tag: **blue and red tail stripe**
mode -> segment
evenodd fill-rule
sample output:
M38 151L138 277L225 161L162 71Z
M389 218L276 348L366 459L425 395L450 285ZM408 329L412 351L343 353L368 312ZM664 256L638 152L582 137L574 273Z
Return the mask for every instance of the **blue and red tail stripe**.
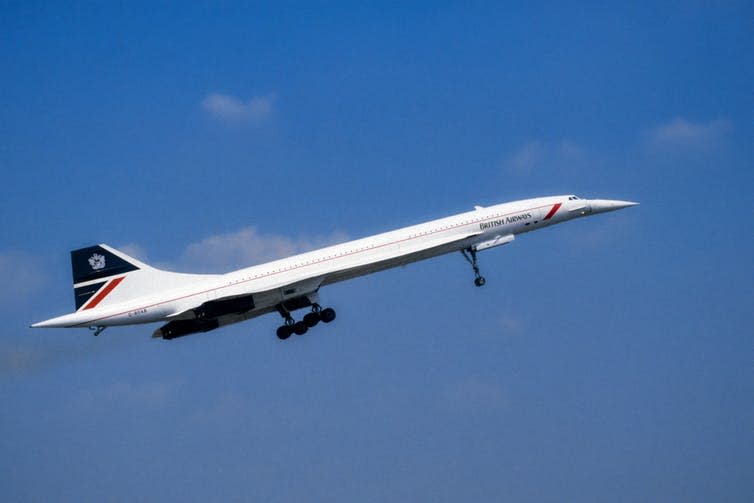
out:
M104 300L125 278L125 276L121 276L108 281L89 285L75 289L76 310L86 310L94 308Z

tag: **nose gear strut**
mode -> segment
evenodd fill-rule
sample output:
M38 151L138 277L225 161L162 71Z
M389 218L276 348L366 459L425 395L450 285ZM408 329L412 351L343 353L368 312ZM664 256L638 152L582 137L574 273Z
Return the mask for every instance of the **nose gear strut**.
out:
M461 250L461 252L465 258L472 266L475 275L474 284L478 287L485 285L486 281L484 277L480 273L477 258L477 253L476 249L472 246Z

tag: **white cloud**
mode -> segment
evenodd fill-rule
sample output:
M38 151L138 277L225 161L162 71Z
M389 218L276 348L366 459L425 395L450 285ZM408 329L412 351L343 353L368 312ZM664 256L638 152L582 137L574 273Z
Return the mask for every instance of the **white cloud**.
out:
M714 120L707 123L695 123L679 117L666 124L661 125L647 132L647 142L651 147L660 148L703 150L718 146L732 127L730 123L723 119Z
M349 237L341 232L335 232L329 235L293 239L283 236L271 234L261 234L253 227L247 227L234 232L212 236L195 243L189 245L183 254L181 261L182 267L189 267L193 270L201 269L205 271L222 272L281 258L321 247L346 241Z
M555 169L559 170L568 168L575 164L583 161L585 157L584 149L572 141L565 140L559 142L551 143L536 141L527 142L505 161L504 166L509 172L520 174L529 174L536 170L546 169L550 170Z
M247 101L243 101L233 96L219 93L211 93L204 98L202 102L202 106L210 115L216 119L229 122L244 122L259 123L270 117L273 111L276 96L272 94L261 96L253 97Z

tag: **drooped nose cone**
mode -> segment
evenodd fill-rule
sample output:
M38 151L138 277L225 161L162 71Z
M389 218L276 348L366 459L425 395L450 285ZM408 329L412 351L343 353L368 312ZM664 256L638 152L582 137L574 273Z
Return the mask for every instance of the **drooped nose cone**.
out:
M617 200L608 200L596 199L590 201L591 209L592 213L599 213L613 211L633 206L640 204L636 202Z

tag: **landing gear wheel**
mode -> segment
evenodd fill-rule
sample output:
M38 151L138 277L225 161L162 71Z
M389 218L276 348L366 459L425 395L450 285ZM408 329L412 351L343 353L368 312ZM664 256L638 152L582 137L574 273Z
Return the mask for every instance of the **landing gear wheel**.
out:
M309 329L320 323L318 322L328 323L332 322L336 317L335 310L331 308L322 308L319 304L315 303L311 305L311 312L307 313L300 321L296 321L291 315L289 310L282 303L275 307L284 319L284 324L277 328L276 334L279 339L284 340L290 338L292 334L303 335L307 333Z
M320 322L321 317L319 312L311 312L307 314L303 317L303 322L309 329L315 326Z
M486 281L484 277L480 276L479 276L475 278L474 283L477 287L481 287L485 285Z
M278 328L276 333L277 337L281 340L285 340L289 338L292 334L292 332L293 332L291 327L287 325L283 325Z
M293 328L293 332L297 335L304 335L308 330L308 328L304 321L299 321L294 324L292 328Z
M320 313L320 317L322 322L326 323L330 323L331 322L336 318L336 314L334 309L330 308L324 308Z

